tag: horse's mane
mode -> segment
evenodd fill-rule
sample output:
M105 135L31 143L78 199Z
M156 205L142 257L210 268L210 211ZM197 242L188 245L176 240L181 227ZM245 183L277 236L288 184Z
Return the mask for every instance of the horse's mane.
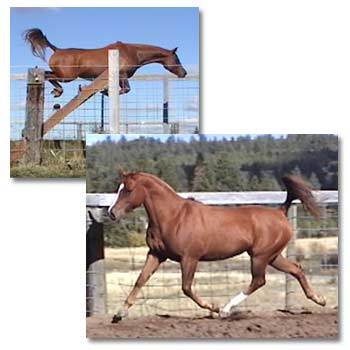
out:
M168 184L164 181L158 177L152 174L143 172L137 172L134 174L140 175L147 178L151 179L157 182L157 184L166 189L170 190L171 192L176 194L176 191Z
M136 49L137 50L143 50L148 49L153 50L157 50L161 52L162 52L162 56L165 55L165 56L169 55L170 52L171 54L171 50L159 46L147 44L132 43L128 43L120 41L117 41L117 42L106 45L105 48L113 48L116 46L122 46L120 45L126 46L130 46Z

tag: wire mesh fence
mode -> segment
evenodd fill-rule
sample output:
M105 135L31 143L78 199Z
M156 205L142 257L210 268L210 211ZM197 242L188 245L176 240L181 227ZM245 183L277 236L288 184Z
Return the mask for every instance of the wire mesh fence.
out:
M85 158L85 141L87 133L109 133L112 129L125 134L130 133L150 134L155 133L199 133L199 74L190 74L183 78L178 78L174 75L169 74L147 75L137 75L131 79L130 84L131 90L127 93L118 96L119 84L123 84L123 79L119 79L118 75L111 80L111 69L106 66L102 74L96 78L89 80L76 79L68 83L62 83L56 78L51 77L40 68L31 69L24 73L25 67L11 67L11 161L15 162L23 158L31 144L37 147L40 141L40 162L61 161L80 159L82 163ZM42 95L40 98L35 97L39 90ZM32 162L33 157L29 157L25 162ZM36 128L37 132L33 135L31 128ZM56 83L62 84L63 92L60 87ZM43 78L39 80L41 73ZM37 139L41 133L40 140Z
M121 98L120 105L121 123L120 127L121 133L139 134L182 133L199 133L199 84L198 75L190 75L181 79L173 77L169 75L138 75L132 81L132 90Z
M284 253L288 258L301 264L310 282L318 293L326 297L328 307L337 307L338 303L338 203L327 203L322 206L323 214L319 221L307 214L299 204L295 205L295 217L289 217L296 225L295 240L291 241L289 248ZM105 211L102 216L106 246L120 244L124 247L106 247L105 252L105 266L107 291L106 312L113 313L119 309L133 286L145 260L147 249L144 239L147 222L146 213L141 209L117 225L109 220ZM200 309L194 302L184 295L181 288L181 276L179 264L168 260L159 269L142 289L136 303L130 310L131 317L161 314L195 317L208 315L208 311ZM240 256L220 261L210 262L200 262L195 276L194 290L209 302L221 305L226 304L231 297L241 292L251 281L249 256L245 253ZM306 298L299 284L294 278L269 267L267 271L267 284L240 304L237 310L268 311L279 309L304 309L311 310L319 307Z
M199 131L199 78L197 73L180 79L167 74L165 75L138 75L131 79L131 91L127 94L121 96L120 104L121 118L121 132L126 133L162 133L171 130L171 125L178 124L173 129L180 133L194 133ZM50 140L84 140L87 133L109 132L109 113L108 97L101 93L97 93L67 116L56 127L46 134L44 138ZM22 132L25 124L27 73L11 73L11 140L18 140L22 138ZM67 84L63 84L64 92L60 97L54 97L52 93L52 86L47 80L45 83L44 121L48 119L54 112L66 104L79 93L84 85L89 84L86 80L78 79ZM163 105L168 102L167 106Z

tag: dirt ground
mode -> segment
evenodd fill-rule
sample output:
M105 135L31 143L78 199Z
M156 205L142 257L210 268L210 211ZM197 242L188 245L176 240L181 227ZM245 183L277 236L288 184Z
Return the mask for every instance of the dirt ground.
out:
M290 338L321 338L336 339L338 336L338 314L337 310L329 310L331 311L320 313L290 313L279 311L271 312L263 315L250 312L243 312L235 314L229 319L222 320L217 318L189 318L164 315L125 319L115 325L111 323L112 316L108 315L87 317L87 337L103 339L108 338L161 338L165 339L174 338L267 338L281 339Z

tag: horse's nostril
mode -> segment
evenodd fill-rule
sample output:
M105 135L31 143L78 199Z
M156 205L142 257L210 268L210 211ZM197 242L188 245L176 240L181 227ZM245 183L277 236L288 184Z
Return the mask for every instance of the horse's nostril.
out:
M112 220L116 220L116 218L112 211L109 211L109 215Z

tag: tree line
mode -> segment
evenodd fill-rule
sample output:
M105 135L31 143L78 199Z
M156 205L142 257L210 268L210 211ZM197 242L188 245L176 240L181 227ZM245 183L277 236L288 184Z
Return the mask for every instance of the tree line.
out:
M151 136L146 136L130 141L123 137L117 142L108 137L103 141L87 147L87 192L113 192L119 180L115 166L119 165L130 171L145 171L160 177L179 192L204 191L248 191L281 190L281 176L288 174L296 174L301 176L309 182L314 189L333 190L338 189L338 138L334 135L291 135L276 138L270 135L265 135L254 138L249 136L231 137L220 139L213 139L203 135L194 135L188 143L171 134L165 142Z

